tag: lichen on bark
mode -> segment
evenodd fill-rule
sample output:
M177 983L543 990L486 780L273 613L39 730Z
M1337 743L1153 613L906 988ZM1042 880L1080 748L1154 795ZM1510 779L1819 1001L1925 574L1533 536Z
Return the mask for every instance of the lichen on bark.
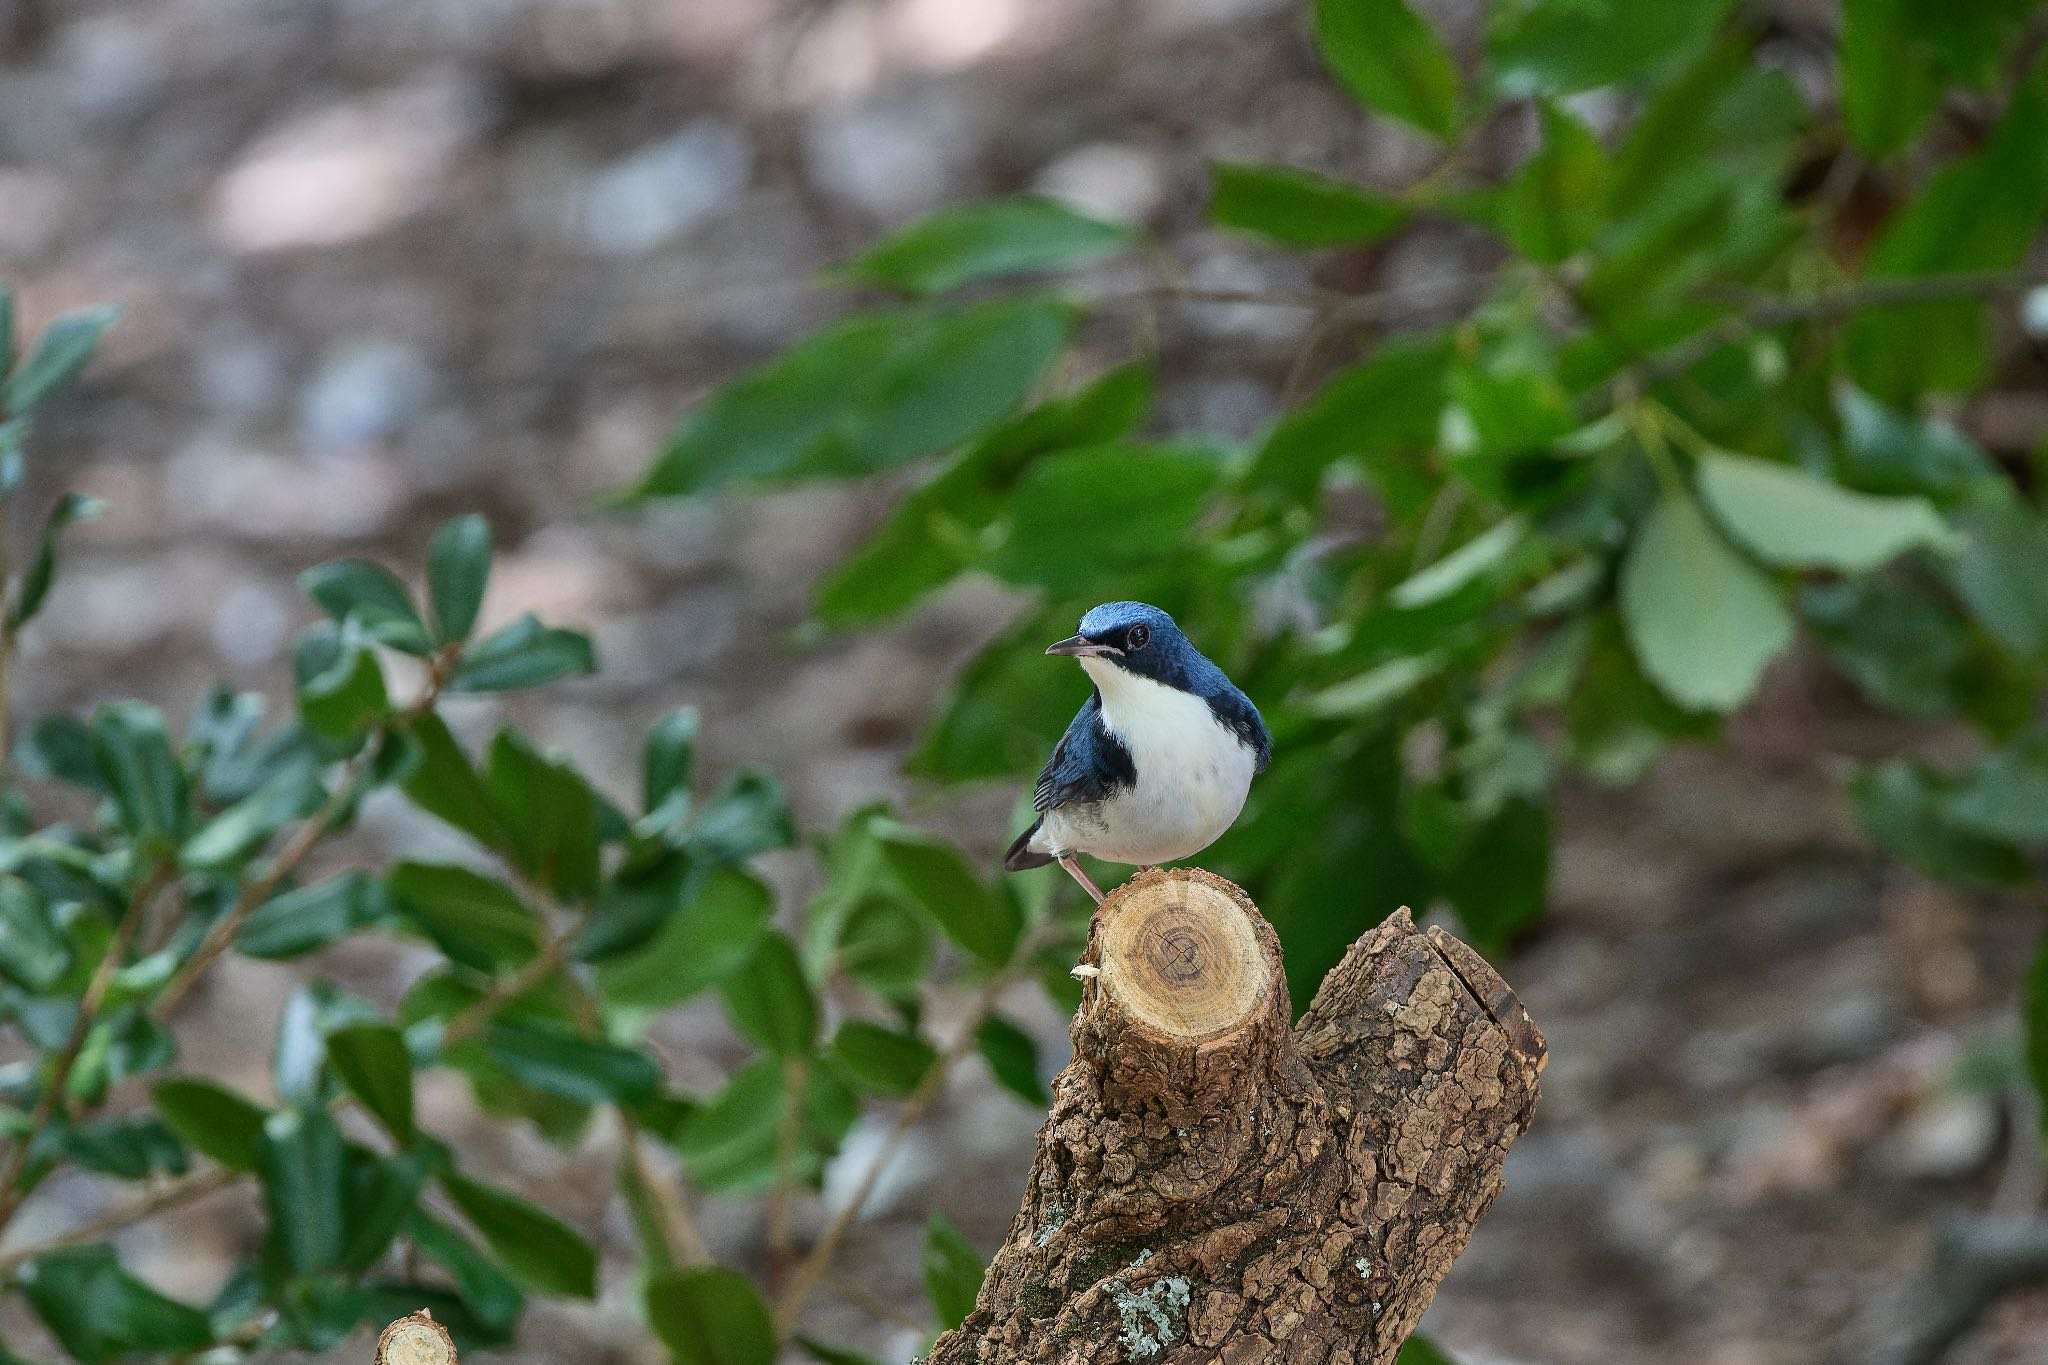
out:
M1505 1153L1528 1124L1545 1055L1543 1039L1510 990L1476 952L1439 930L1419 931L1403 909L1357 941L1294 1028L1275 934L1240 889L1203 871L1178 869L1144 874L1110 896L1100 915L1160 912L1165 931L1141 937L1190 989L1180 929L1209 915L1244 915L1254 934L1266 984L1241 1021L1194 1037L1138 1022L1119 1005L1118 972L1146 972L1146 962L1101 961L1071 1027L1075 1059L1059 1077L1021 1206L969 1319L936 1343L930 1365L1190 1365L1389 1365L1500 1187Z

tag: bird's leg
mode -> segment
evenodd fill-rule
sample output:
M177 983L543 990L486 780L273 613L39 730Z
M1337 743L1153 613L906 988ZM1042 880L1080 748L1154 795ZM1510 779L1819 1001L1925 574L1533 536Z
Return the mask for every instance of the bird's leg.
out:
M1060 866L1081 885L1098 905L1102 904L1105 898L1103 893L1087 875L1072 854L1059 856L1057 860Z

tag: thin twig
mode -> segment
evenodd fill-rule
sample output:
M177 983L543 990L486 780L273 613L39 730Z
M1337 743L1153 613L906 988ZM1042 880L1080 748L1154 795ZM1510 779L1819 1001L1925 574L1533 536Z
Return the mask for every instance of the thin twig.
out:
M4 1167L0 1165L0 1230L5 1228L20 1204L24 1194L20 1187L34 1148L56 1114L68 1082L144 918L150 901L177 875L173 864L160 861L145 877L132 896L108 946L83 995L71 1032L38 1096L25 1133L9 1151Z
M482 1030L506 1003L545 981L563 967L569 944L567 936L548 940L533 959L509 975L496 979L485 993L450 1019L443 1029L442 1043L443 1049L468 1040Z
M674 1183L663 1178L649 1162L639 1122L624 1105L617 1109L621 1130L621 1173L638 1186L654 1223L655 1232L671 1267L711 1263L712 1257L695 1220L681 1200Z
M169 1183L72 1230L36 1244L0 1252L0 1279L5 1277L21 1265L55 1251L98 1242L120 1230L200 1200L236 1184L248 1174L220 1166Z
M776 1317L779 1330L785 1335L794 1325L805 1303L831 1265L842 1241L860 1215L907 1134L915 1127L941 1092L954 1065L975 1047L977 1031L992 1013L1001 994L1021 974L1037 947L1035 930L1020 941L1010 966L984 982L959 1032L904 1103L890 1131L861 1174L853 1190L796 1269L777 1304Z
M456 654L451 649L430 658L427 677L419 696L403 710L381 722L344 766L335 787L323 804L295 830L261 877L244 884L231 908L211 925L201 943L171 978L158 998L156 1008L160 1019L170 1017L213 963L228 950L246 921L268 901L328 834L355 798L355 787L373 763L384 738L416 721L434 707L451 673Z
M795 1163L808 1077L808 1068L802 1055L786 1059L784 1070L784 1087L787 1098L781 1118L777 1144L775 1185L771 1196L768 1223L768 1236L771 1258L778 1274L787 1263L791 1252L790 1229L790 1207L795 1185Z

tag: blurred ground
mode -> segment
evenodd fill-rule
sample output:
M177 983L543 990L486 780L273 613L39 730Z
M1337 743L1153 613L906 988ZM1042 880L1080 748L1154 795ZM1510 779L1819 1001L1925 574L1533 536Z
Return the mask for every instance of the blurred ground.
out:
M595 629L603 676L519 705L518 718L621 787L644 720L681 701L704 707L710 770L763 761L783 776L810 828L884 792L912 798L894 768L948 674L1010 607L993 589L961 588L888 635L797 639L808 582L879 517L888 489L821 490L620 516L590 511L595 496L637 474L691 398L840 307L814 272L888 227L960 195L1040 187L1164 231L1196 284L1232 288L1300 283L1303 266L1244 250L1198 227L1204 160L1219 155L1294 160L1400 184L1428 164L1427 147L1355 115L1314 70L1290 0L323 0L163 0L151 6L0 0L0 271L20 284L27 321L110 298L128 310L93 378L43 425L29 503L74 486L109 499L29 641L15 702L26 711L136 693L183 711L213 678L280 691L302 606L293 574L337 552L416 560L435 521L474 506L490 513L504 549L490 611L532 609ZM1767 1364L1805 1360L1862 1302L1912 1275L1942 1214L2022 1198L2039 1175L2012 1146L2010 1102L1971 1059L2010 1053L2011 998L2037 921L2028 908L1974 904L1881 865L1854 834L1835 794L1840 759L1899 741L1798 661L1783 666L1724 754L1677 756L1643 793L1569 795L1550 926L1507 968L1554 1044L1543 1110L1510 1167L1510 1188L1441 1295L1431 1328L1472 1362ZM1036 1118L964 1076L845 1260L882 1301L916 1303L918 1229L937 1204L989 1248L1012 1213ZM1173 424L1245 433L1278 402L1300 319L1276 310L1208 307L1165 319ZM266 1045L294 972L241 963L194 1010L186 1059L262 1091ZM485 1138L501 1170L622 1251L629 1239L599 1151L570 1162L519 1135ZM122 1244L136 1266L178 1291L207 1293L257 1224L231 1201ZM522 1360L649 1359L619 1282L598 1307L536 1309ZM2048 1360L2048 1297L2010 1299L1958 1362ZM1375 278L1457 284L1476 247L1454 230L1405 239ZM420 964L397 949L351 948L318 965L361 991L391 999ZM662 1035L677 1078L707 1084L728 1053L703 1009ZM995 792L924 809L995 852L1014 793ZM901 1357L915 1338L823 1297L818 1315ZM20 1234L75 1216L100 1196L77 1184L34 1201ZM758 1246L755 1210L709 1210L708 1233L729 1254ZM454 1084L422 1096L428 1122L446 1134L476 1122ZM379 851L436 838L373 809ZM1055 1059L1065 1048L1062 1020L1020 998ZM471 702L465 720L488 729L496 704ZM794 895L805 871L793 856L777 869Z

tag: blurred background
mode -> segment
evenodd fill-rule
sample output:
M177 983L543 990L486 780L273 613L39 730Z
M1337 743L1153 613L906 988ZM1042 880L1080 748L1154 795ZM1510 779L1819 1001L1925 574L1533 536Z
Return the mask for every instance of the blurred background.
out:
M65 309L114 300L125 314L84 384L41 417L33 501L67 486L107 499L22 651L14 700L23 712L136 694L183 714L214 679L284 693L292 633L312 615L293 583L305 565L343 553L416 563L434 524L461 510L488 512L502 550L486 614L532 610L593 632L603 671L516 705L513 716L613 789L630 785L644 723L681 702L703 707L709 769L761 762L781 775L806 830L886 795L991 861L1010 837L1015 789L923 789L899 769L962 662L1028 608L1024 593L969 578L887 628L832 635L803 630L812 583L879 523L902 489L890 480L598 511L601 497L636 478L694 399L846 308L818 273L890 229L965 197L1032 189L1157 234L1194 288L1260 293L1308 288L1311 269L1206 224L1210 161L1282 161L1381 185L1410 184L1437 164L1434 144L1394 121L1364 116L1322 70L1291 0L163 0L0 0L0 263L31 329ZM1925 1275L1935 1229L1954 1212L2039 1205L2038 1119L2016 1074L2018 986L2041 926L2024 897L1956 890L1875 852L1839 795L1850 759L1898 750L1963 754L1956 737L1873 711L1803 647L1781 659L1717 746L1678 747L1636 788L1562 781L1546 917L1502 962L1553 1045L1536 1127L1514 1150L1506 1192L1442 1291L1427 1329L1465 1361L1774 1365L1811 1359L1867 1306ZM959 1076L878 1199L849 1264L882 1303L914 1298L924 1212L942 1206L985 1253L1008 1228L1037 1122L976 1069ZM1312 317L1299 309L1221 303L1175 311L1160 332L1160 426L1250 436L1282 410ZM1423 321L1471 306L1487 246L1471 227L1421 222L1359 263L1326 265L1313 283L1414 291ZM267 1042L296 970L237 958L196 1005L186 1057L261 1091ZM484 1166L624 1248L603 1155L569 1159L508 1126L480 1125ZM248 1213L231 1199L123 1243L131 1267L176 1292L207 1293L244 1242ZM617 1295L593 1305L535 1304L516 1359L657 1359ZM1767 4L1768 57L1816 101L1830 88L1832 5ZM2003 1297L1952 1362L2048 1361L2048 1289ZM1956 412L1986 445L2028 449L2048 426L2048 395L2021 369ZM351 857L438 852L448 838L396 803L372 806ZM351 943L319 969L382 999L417 965L402 948ZM1065 1054L1064 1020L1028 989L1011 1002L1055 1066ZM428 1123L459 1132L474 1112L457 1079L422 1082ZM691 1007L666 1026L686 1085L694 1029L717 1034L716 1007ZM747 1244L746 1206L707 1205L706 1234L723 1248ZM1449 35L1476 32L1486 7L1460 0L1421 7ZM842 1303L849 1334L884 1352L916 1344ZM791 897L815 874L793 853L768 866ZM469 699L458 714L485 728L499 704ZM1044 686L1083 693L1050 662Z

